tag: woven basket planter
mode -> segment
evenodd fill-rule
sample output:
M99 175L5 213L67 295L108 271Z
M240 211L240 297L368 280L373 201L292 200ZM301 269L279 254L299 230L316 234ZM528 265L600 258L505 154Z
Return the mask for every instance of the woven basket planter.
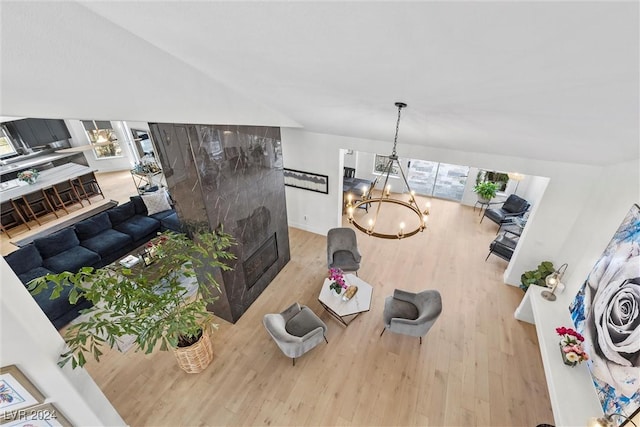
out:
M202 371L210 364L213 359L213 355L212 344L210 338L210 333L209 328L205 328L201 337L196 343L188 347L175 348L174 351L179 366L187 373L198 373Z

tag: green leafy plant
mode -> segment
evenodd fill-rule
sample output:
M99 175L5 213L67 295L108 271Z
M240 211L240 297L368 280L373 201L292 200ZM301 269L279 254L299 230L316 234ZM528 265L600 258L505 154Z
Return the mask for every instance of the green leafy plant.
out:
M537 268L536 270L526 271L521 276L521 283L520 288L526 291L530 285L546 286L545 279L549 275L555 271L553 264L549 261L543 261Z
M116 263L100 269L84 267L77 273L65 272L58 274L49 274L30 282L29 289L35 296L49 286L54 286L51 299L59 298L64 287L71 286L69 301L74 305L81 297L93 302L93 307L81 311L82 320L70 326L64 335L69 350L60 355L59 365L64 367L70 360L73 368L85 365L88 352L98 362L102 353L101 348L105 343L112 347L116 345L118 338L128 335L135 336L135 348L149 354L159 345L160 351L194 344L209 325L214 328L212 314L206 307L217 300L220 288L212 274L218 269L226 271L231 269L226 262L236 257L228 250L235 242L232 236L221 231L194 232L192 237L167 231L152 241L155 255L153 265L144 268L142 262L131 268L125 268ZM199 284L194 295L186 299L187 285L197 280Z
M478 194L478 196L484 199L489 200L496 196L497 191L498 187L498 184L488 181L478 183L474 188L473 191Z

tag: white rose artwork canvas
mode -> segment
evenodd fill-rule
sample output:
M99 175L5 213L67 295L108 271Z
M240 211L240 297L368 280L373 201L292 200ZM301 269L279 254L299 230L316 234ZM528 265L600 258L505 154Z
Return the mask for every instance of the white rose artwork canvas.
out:
M626 417L633 417L640 411L640 206L634 205L631 209L614 235L601 257L596 263L569 308L576 330L585 337L584 346L591 359L587 362L605 414L620 414ZM625 419L616 417L616 421L622 424Z

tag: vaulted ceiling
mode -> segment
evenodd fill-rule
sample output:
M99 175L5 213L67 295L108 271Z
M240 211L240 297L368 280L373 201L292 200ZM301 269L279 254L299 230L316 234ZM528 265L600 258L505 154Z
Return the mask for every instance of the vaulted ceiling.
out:
M380 140L392 140L396 116L395 101L407 102L400 133L400 142L455 150L599 165L612 164L639 157L639 132L639 2L259 2L122 1L118 2L4 2L0 3L2 46L0 114L14 116L211 123L256 124L299 127L315 132Z

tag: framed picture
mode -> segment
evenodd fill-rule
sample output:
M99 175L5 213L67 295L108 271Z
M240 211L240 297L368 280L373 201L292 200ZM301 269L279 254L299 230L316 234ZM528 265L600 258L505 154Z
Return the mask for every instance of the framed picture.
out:
M44 403L44 397L40 392L19 369L15 364L9 366L0 368L0 409L2 419L5 419L12 414L39 404Z
M373 174L385 174L390 160L389 156L381 155L376 154L374 163L374 167ZM391 170L389 174L390 177L399 177L399 162L394 162L391 166Z
M10 416L3 421L2 427L72 427L71 423L61 414L52 403L45 404L21 410L14 411Z
M154 261L154 257L150 250L146 247L143 252L140 255L142 259L145 266L147 266L151 265Z
M640 210L640 206L633 205L611 240L587 277L569 308L576 330L585 337L585 349L590 358L588 364L594 384L605 414L618 414L628 417L636 417L640 409ZM623 424L625 420L621 417L613 417L616 422Z
M294 187L326 194L328 194L328 176L307 172L284 168L284 181L286 186Z

